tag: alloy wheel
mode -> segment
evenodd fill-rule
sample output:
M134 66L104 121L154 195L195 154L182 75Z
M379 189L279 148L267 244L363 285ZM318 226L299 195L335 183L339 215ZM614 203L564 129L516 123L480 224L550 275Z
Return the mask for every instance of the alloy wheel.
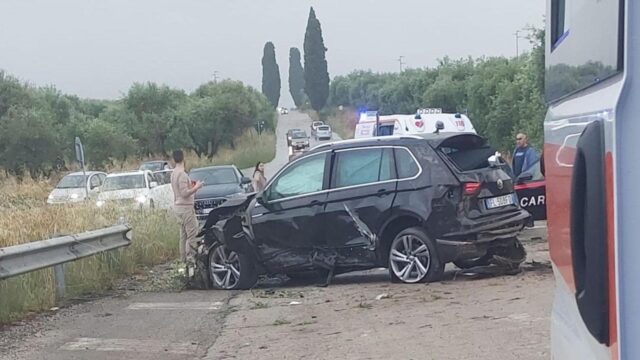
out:
M390 265L394 274L403 282L408 283L415 283L420 281L425 278L431 265L431 254L426 244L418 237L411 235L406 235L395 239L391 246L390 255Z

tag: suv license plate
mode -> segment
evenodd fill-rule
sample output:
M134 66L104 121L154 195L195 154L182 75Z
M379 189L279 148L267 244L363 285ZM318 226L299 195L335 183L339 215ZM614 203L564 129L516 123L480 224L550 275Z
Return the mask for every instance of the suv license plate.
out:
M505 206L514 204L513 194L508 194L510 195L506 195L487 199L485 201L487 209L491 209Z

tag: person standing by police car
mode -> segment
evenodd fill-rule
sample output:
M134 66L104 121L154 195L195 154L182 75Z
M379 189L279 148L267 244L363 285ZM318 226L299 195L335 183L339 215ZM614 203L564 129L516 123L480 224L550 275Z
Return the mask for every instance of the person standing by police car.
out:
M523 133L518 133L516 137L516 147L513 154L512 165L513 173L516 178L522 173L526 172L528 170L539 160L539 156L536 150L528 144L528 136Z

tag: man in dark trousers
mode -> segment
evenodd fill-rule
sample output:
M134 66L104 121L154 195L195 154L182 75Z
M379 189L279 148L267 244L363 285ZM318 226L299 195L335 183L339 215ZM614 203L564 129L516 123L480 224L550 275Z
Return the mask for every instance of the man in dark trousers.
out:
M528 142L528 138L526 134L522 133L518 133L516 137L516 147L513 154L512 166L514 174L516 178L522 173L525 172L539 160L539 156L536 150L529 146Z

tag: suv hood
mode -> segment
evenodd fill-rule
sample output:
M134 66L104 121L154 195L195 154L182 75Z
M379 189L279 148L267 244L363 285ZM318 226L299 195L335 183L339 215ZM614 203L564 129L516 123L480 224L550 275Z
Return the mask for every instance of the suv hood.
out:
M214 226L221 220L229 218L237 214L245 212L255 197L257 193L245 193L236 197L230 198L222 204L210 211L205 224L203 227L203 231Z
M98 195L98 200L112 200L129 199L133 199L141 195L148 195L148 189L124 189L122 190L118 190L102 192Z
M229 195L244 192L239 184L214 184L212 185L203 186L200 190L198 190L195 195L195 199L203 199L221 197L225 197Z

